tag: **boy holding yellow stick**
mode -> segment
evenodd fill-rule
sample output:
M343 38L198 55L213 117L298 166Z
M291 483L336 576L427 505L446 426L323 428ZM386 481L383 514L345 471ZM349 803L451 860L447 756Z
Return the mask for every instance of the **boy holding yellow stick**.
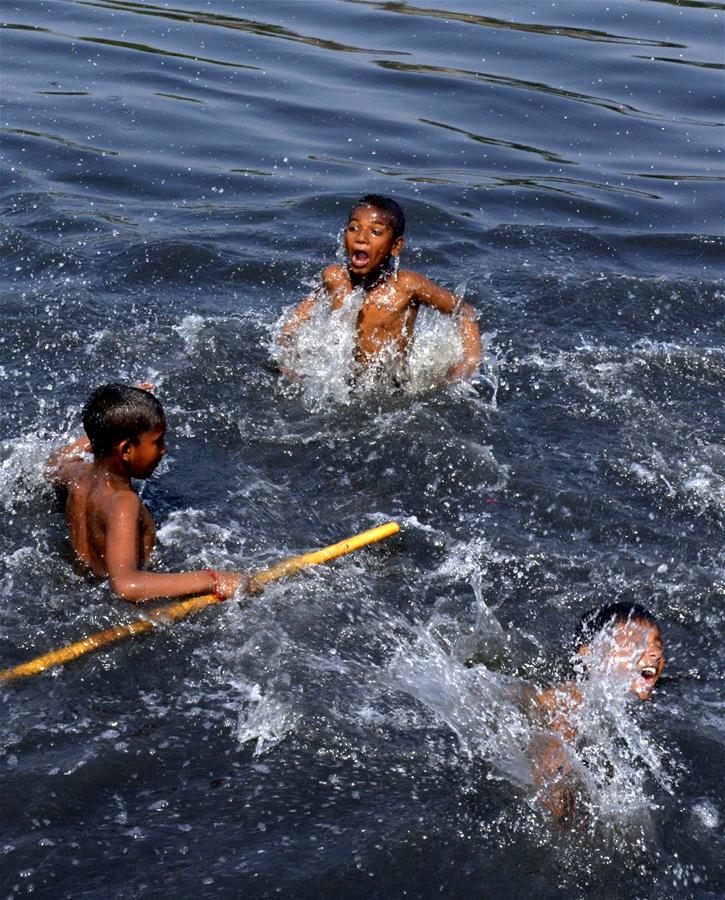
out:
M80 560L98 577L108 577L112 591L125 600L142 602L157 598L212 593L221 601L231 598L240 588L249 589L249 577L239 572L207 570L176 573L157 573L144 570L155 545L155 528L151 515L132 486L132 478L147 479L166 453L165 435L166 425L163 406L148 390L117 383L102 385L93 393L83 409L83 424L87 435L52 453L46 469L47 478L65 497L65 510L72 545ZM93 453L93 461L87 459L88 451Z

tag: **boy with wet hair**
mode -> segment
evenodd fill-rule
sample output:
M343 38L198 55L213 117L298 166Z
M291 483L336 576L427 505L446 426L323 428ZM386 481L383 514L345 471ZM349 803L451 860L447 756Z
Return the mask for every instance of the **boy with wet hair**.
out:
M576 809L576 776L572 758L567 748L575 746L580 737L579 723L587 699L586 683L595 679L609 691L619 692L623 698L630 693L642 701L649 700L665 666L661 633L655 618L642 605L619 601L585 613L580 622L576 640L576 654L580 678L539 692L533 697L537 721L548 733L539 734L531 744L534 784L538 788L538 801L558 819L570 817Z
M628 689L643 701L649 700L664 668L665 662L659 625L653 615L640 604L626 602L619 602L605 605L584 615L581 619L577 641L579 654L587 674L591 675L593 669L609 671L626 678L629 671L634 677L628 684Z
M71 544L81 561L98 577L108 577L112 591L127 601L142 602L155 598L214 593L220 601L232 597L240 586L246 587L248 580L242 573L207 570L178 573L155 573L144 570L155 544L155 527L151 516L132 486L132 478L148 479L166 453L166 423L162 405L148 390L110 382L93 391L83 410L83 423L86 435L52 454L46 469L46 476L65 498L65 513L69 528ZM93 452L93 461L87 461L86 453Z
M405 215L397 202L381 195L371 194L364 196L353 205L344 233L344 243L348 265L332 264L322 271L322 284L333 310L340 309L356 288L361 288L364 296L357 320L355 361L361 371L383 359L383 352L391 352L404 362L410 349L416 319L421 305L431 306L446 315L456 316L463 349L463 358L449 369L445 376L450 380L469 377L478 371L481 358L481 342L475 311L471 305L462 302L450 292L417 273L407 270L398 270L399 257L404 245ZM279 341L283 349L289 348L293 334L311 315L321 296L315 293L300 303L282 329ZM284 373L294 377L294 373L285 368Z

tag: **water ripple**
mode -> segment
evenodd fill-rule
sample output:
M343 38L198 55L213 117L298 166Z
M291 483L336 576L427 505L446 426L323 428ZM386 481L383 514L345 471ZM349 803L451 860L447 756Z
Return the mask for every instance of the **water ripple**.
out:
M161 7L153 4L126 2L122 0L65 0L79 5L126 12L133 14L154 17L193 24L237 30L259 36L290 41L337 52L368 54L379 53L378 49L364 48L349 44L301 34L282 26L223 14L185 10L167 6Z
M614 34L593 29L571 27L555 25L543 25L512 21L447 9L434 9L388 0L384 2L377 0L345 0L351 3L358 3L374 7L382 11L410 16L416 16L463 22L467 24L489 28L552 36L578 40L630 45L675 48L683 48L687 45L666 41L660 41L637 37Z
M428 75L437 75L466 78L525 91L551 95L569 101L578 102L596 107L600 107L625 116L631 116L644 120L662 121L707 126L721 126L723 122L682 117L642 110L630 104L556 87L542 83L481 72L448 67L405 63L393 61L382 60L375 63L381 67L396 71Z

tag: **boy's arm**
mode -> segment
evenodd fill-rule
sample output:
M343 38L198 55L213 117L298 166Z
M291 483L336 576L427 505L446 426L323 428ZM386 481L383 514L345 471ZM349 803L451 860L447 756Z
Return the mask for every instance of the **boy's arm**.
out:
M48 459L44 472L45 477L53 486L58 488L67 487L71 477L71 471L74 464L81 461L86 454L91 452L91 445L87 437L83 436L58 449L52 453Z
M558 821L571 818L576 811L577 803L576 779L575 770L565 744L558 735L548 734L537 734L529 745L529 752L531 756L533 781L537 790L536 799Z
M288 346L291 334L295 331L310 317L315 306L320 298L316 290L295 307L290 317L280 331L280 343L284 346ZM348 279L345 270L340 265L332 264L324 269L321 276L322 285L334 303L340 293L345 291Z
M577 690L570 685L566 684L544 690L533 697L536 721L543 730L536 734L528 746L532 764L533 783L537 789L536 800L558 820L570 819L577 811L577 786L579 781L568 743L576 740L577 731L572 722L571 717L581 699Z
M315 296L311 295L298 304L280 331L278 339L278 343L286 349L289 347L291 335L310 317L317 301Z
M292 346L292 337L295 331L311 316L317 301L316 296L312 295L299 303L281 329L276 340L277 347L286 355ZM282 364L278 358L277 363L283 376L291 380L300 380L301 376L287 365Z
M317 303L320 298L316 290L297 305L288 319L281 329L277 339L278 346L284 351L288 351L292 342L292 336L302 324L310 318ZM341 266L334 264L324 268L321 277L322 284L335 305L336 297L344 287L344 271ZM286 377L298 378L296 374L287 367L280 366L282 372Z
M463 359L448 370L447 377L452 380L469 377L478 371L481 360L481 339L475 310L470 304L460 301L453 293L417 273L405 272L406 286L411 293L411 298L417 302L434 308L447 315L456 315L463 348Z
M232 572L217 572L215 577L210 570L180 573L157 573L147 572L139 568L139 524L141 513L141 500L133 491L123 491L116 493L106 515L106 548L105 559L111 588L119 597L132 602L141 602L157 598L211 593L218 587L222 599L229 599L242 584L246 588L248 580L243 574Z

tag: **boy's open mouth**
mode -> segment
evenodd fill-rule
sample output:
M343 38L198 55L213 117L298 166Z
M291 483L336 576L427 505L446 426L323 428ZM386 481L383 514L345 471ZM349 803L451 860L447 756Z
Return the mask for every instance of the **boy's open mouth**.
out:
M642 697L642 693L648 695L653 691L657 681L658 675L658 671L656 667L652 666L646 666L640 670L639 677L636 682L635 692Z
M658 674L657 668L653 666L646 666L639 671L639 675L635 680L631 686L631 690L638 696L640 700L648 700L654 691L657 682Z
M368 254L363 251L354 251L351 256L351 262L356 266L363 266L368 263L369 258Z

